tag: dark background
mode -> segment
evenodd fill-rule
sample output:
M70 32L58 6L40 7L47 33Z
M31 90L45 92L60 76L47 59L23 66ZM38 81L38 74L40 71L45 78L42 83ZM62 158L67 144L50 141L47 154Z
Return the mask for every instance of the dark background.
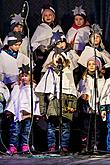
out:
M110 23L110 1L108 0L27 0L29 4L29 7L28 24L30 31L30 37L31 37L37 26L40 23L41 19L40 11L43 5L48 3L52 5L56 11L56 13L58 20L66 34L67 31L70 27L72 23L72 10L76 7L74 6L78 6L82 5L82 6L86 11L88 19L90 23L91 24L96 23L100 25L103 30L103 41L107 50L110 51L110 27L109 29ZM19 13L21 12L24 1L25 0L0 0L0 36L2 39L2 41L7 33L8 33L9 29L9 16L13 13Z
M103 30L103 40L106 50L108 50L110 52L110 20L110 0L27 0L29 4L29 13L27 22L30 30L30 39L36 28L41 21L41 16L40 12L43 5L48 3L53 6L56 11L57 18L63 29L66 35L67 30L71 27L71 26L73 22L72 19L73 18L72 11L75 7L75 6L79 6L82 5L82 6L85 10L87 13L87 17L90 24L96 23L100 25L100 26ZM12 13L17 13L17 14L21 12L24 2L24 0L0 0L0 36L2 39L2 41L7 34L9 30L9 18ZM78 129L75 128L76 130L73 135L75 134L75 136L72 136L72 139L73 143L77 141L78 143L79 144L74 144L74 148L79 148L80 142L81 141L77 139L80 137L79 133L80 133ZM5 131L5 138L6 136L6 129L4 129ZM45 143L42 143L42 147L43 145ZM42 141L41 138L40 136L40 140ZM39 132L39 136L41 135ZM75 125L76 126L78 124L75 124ZM78 123L77 121L75 122Z

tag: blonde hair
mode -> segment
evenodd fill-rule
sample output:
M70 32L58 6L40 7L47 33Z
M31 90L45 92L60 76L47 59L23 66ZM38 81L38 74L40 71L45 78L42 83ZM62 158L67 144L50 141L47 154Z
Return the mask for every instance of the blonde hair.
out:
M106 71L102 68L99 72L99 68L97 71L98 71L98 78L102 78L104 76L105 72ZM89 72L88 69L86 69L83 74L82 77L83 80L87 80L87 75L91 73L92 73L92 72ZM95 71L93 72L93 73L95 73ZM93 74L91 74L91 75L92 75Z

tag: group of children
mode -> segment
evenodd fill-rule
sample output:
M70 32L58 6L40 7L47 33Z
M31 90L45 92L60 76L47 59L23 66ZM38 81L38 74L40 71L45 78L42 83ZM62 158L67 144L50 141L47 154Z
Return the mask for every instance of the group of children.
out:
M74 17L72 26L65 35L60 25L57 23L55 10L51 6L47 5L41 11L41 19L42 23L37 27L31 39L31 44L34 56L33 61L34 65L31 73L30 64L30 59L27 55L26 51L28 45L28 41L27 37L23 35L24 19L20 14L15 14L11 19L11 31L4 40L0 55L0 80L1 84L0 89L0 113L3 113L9 121L9 143L7 153L10 154L16 154L19 150L26 153L30 152L30 135L32 130L33 116L35 116L37 120L43 119L47 125L46 129L47 133L48 152L50 153L55 152L57 148L56 143L56 128L61 124L60 130L59 130L61 141L59 145L62 152L67 153L70 151L71 126L74 119L73 117L76 112L78 113L81 135L82 151L93 150L95 146L99 147L100 145L101 127L106 120L107 126L107 150L110 150L110 115L109 111L110 104L109 95L110 85L109 81L110 55L105 49L102 40L102 31L98 24L89 25L85 11L81 7L76 7L73 11Z

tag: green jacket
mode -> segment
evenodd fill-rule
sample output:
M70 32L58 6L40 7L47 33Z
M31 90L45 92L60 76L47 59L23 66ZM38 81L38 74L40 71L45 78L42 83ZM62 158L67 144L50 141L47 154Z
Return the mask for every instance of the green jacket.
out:
M62 112L62 116L70 120L72 120L73 116L73 112L77 110L76 109L77 100L76 96L67 94L62 94L61 105L62 103L62 108L60 108L60 99L59 101L56 97L50 98L50 94L45 94L39 93L39 97L40 109L41 114L45 114L49 117L50 116L60 116L60 109Z

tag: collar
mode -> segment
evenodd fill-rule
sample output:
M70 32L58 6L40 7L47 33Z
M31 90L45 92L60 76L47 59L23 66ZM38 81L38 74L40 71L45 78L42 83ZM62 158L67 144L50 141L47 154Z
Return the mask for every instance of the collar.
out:
M11 56L15 58L16 59L18 55L18 51L16 52L9 49L4 51L6 52L6 53Z
M77 26L75 23L71 26L77 30L86 26L88 25L85 24L81 26Z

